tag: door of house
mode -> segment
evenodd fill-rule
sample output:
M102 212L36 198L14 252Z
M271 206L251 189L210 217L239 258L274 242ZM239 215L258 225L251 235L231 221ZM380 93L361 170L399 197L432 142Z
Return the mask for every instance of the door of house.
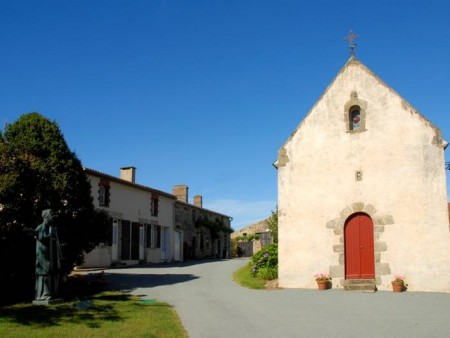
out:
M169 228L167 227L160 227L161 231L161 259L164 260L169 260L170 258L170 235Z
M128 220L122 220L121 243L121 260L139 260L139 229L140 227L139 223L127 221Z
M370 217L363 213L357 213L352 215L347 219L345 227L345 267L346 279L375 279L375 274L374 247L373 223Z
M140 235L140 224L136 222L132 222L131 233L131 244L130 242L131 248L131 260L138 260L139 258Z
M130 243L131 235L130 231L131 227L131 222L127 220L122 220L121 225L121 260L129 260L130 258Z

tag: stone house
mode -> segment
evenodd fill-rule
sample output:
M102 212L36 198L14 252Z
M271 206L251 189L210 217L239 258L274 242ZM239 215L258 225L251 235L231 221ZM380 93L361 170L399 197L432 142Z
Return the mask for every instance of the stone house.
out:
M240 253L236 252L236 256L250 257L259 251L265 246L269 244L272 244L273 240L270 232L268 228L267 222L269 218L267 218L255 223L250 225L232 233L231 236L231 240L236 239L239 252ZM247 238L251 238L251 241L247 240Z
M105 243L101 243L92 251L85 255L85 263L80 267L107 267L113 265L132 265L142 263L159 263L185 260L184 252L185 242L192 243L191 222L181 222L180 210L189 210L189 219L197 219L192 215L205 216L213 221L220 220L229 230L231 218L222 214L202 208L200 195L195 198L200 201L200 205L190 205L187 201L187 186L186 188L186 201L179 201L181 197L135 183L136 167L125 167L120 169L120 177L115 177L92 169L84 168L85 172L91 184L91 192L95 208L106 211L112 217L111 233ZM217 250L225 250L225 256L229 258L229 231L221 232L218 238L211 239L204 229L205 234L201 237L207 244L196 252L196 258L216 257ZM202 228L195 229L201 233Z
M173 187L173 194L177 199L175 203L175 229L182 229L183 235L183 254L186 259L217 258L230 258L231 254L230 249L231 217L220 213L203 208L203 197L199 195L193 196L193 204L188 204L188 191L189 189L187 185L177 185Z
M333 287L346 289L389 290L394 273L405 275L411 291L439 291L450 292L450 234L444 158L444 151L448 144L442 139L440 130L423 116L356 58L352 56L280 149L275 164L278 174L279 240L279 286L287 288L316 288L314 273L330 273L333 278Z

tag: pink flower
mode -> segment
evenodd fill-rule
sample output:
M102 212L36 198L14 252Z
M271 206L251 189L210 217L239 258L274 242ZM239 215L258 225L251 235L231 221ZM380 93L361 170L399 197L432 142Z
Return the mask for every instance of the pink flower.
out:
M405 276L401 275L394 275L394 280L392 281L397 282L405 282L403 281L407 278Z
M314 277L316 280L317 281L325 281L332 280L331 276L328 274L318 273L314 275Z

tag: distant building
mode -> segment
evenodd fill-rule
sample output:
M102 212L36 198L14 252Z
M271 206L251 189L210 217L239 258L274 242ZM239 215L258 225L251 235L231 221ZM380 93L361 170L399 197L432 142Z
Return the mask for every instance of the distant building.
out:
M269 218L267 218L256 223L250 225L232 233L231 235L231 239L236 239L239 250L236 254L238 256L250 257L259 251L265 246L269 244L272 244L273 240L270 232L268 228L267 222ZM250 241L246 238L252 238Z
M393 274L405 275L411 291L439 291L450 292L450 239L444 158L444 150L449 144L442 139L440 130L429 121L358 60L352 56L299 125L280 148L276 164L278 168L279 254L279 286L287 288L316 288L314 273L330 273L333 278L333 287L351 289L358 283L368 289L390 290Z
M182 229L184 237L183 244L183 251L185 259L214 258L231 258L230 248L231 218L229 216L203 208L203 197L199 195L194 196L192 205L188 203L188 186L184 185L177 185L173 187L173 194L177 199L175 203L175 229Z
M91 184L91 191L95 208L106 211L112 217L111 233L107 242L101 243L90 253L85 254L85 262L81 267L106 267L119 264L129 265L148 262L157 263L185 260L185 243L193 241L189 224L175 222L179 217L180 202L185 208L196 210L199 215L221 220L223 227L218 238L214 238L214 242L207 236L205 229L199 228L209 240L208 250L200 250L197 258L210 257L218 257L215 250L219 248L224 252L220 257L229 257L229 241L230 217L187 203L181 203L175 195L135 183L136 167L125 167L120 169L120 178L116 177L91 169L85 168L85 172Z

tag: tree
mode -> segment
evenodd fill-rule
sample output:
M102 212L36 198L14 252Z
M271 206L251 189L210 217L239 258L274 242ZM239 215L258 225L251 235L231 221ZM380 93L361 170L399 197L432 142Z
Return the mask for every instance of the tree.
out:
M2 272L11 286L32 285L35 269L35 249L34 228L43 221L41 214L44 209L52 209L57 215L55 220L62 249L62 273L67 274L73 269L74 265L83 262L83 251L90 252L109 228L109 220L107 214L95 211L92 201L90 184L84 172L80 161L74 153L70 151L57 124L36 113L30 113L21 116L16 122L6 126L4 132L0 134L0 253L7 263L2 268Z
M278 243L278 206L276 206L276 210L275 211L271 211L272 215L266 220L266 225L267 225L272 237L273 241L273 243Z

